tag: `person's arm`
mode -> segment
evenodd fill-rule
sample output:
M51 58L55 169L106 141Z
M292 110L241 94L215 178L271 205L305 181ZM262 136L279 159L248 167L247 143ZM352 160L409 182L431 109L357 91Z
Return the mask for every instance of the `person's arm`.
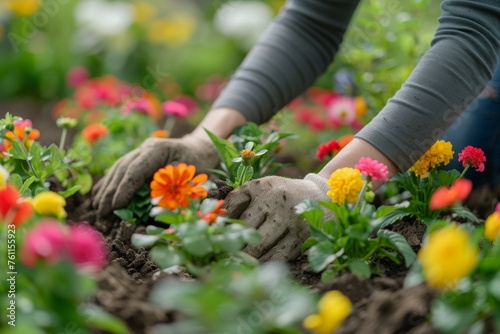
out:
M278 17L270 26L242 63L219 98L214 102L213 109L230 108L241 112L247 120L260 124L265 122L294 98L305 91L329 65L338 50L349 22L360 0L289 0Z

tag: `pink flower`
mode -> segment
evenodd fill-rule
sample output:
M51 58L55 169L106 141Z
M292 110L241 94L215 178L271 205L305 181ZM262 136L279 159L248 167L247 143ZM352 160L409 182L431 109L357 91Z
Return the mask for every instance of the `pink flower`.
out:
M384 164L368 157L361 157L359 162L353 167L361 171L361 173L369 177L373 180L384 181L388 181L388 167Z
M67 229L56 220L51 219L47 219L40 222L26 233L20 253L20 260L25 266L30 268L35 266L38 260L43 260L50 264L55 264L63 257L66 247Z
M498 203L497 204L495 210L496 212L500 213L500 202Z
M318 147L318 150L316 155L319 160L323 160L324 157L330 155L328 156L332 156L335 152L340 150L340 146L338 142L334 139L326 143L322 144Z
M357 119L356 116L356 107L355 102L353 98L348 96L337 96L329 103L327 110L327 117L336 128L342 125L347 125L356 124Z
M222 90L226 84L226 80L221 76L214 75L208 78L205 83L201 85L197 88L196 93L197 98L203 101L212 102L216 100L220 94Z
M83 67L80 66L72 68L67 75L66 80L69 86L73 87L77 87L84 83L89 77L89 73L87 69Z
M20 120L15 120L14 122L14 126L17 127L23 128L26 127L32 127L32 121L28 119L24 119Z
M105 267L107 254L103 236L88 224L79 224L70 226L70 233L68 239L69 256L75 265L82 269L87 270L93 273Z
M471 146L466 146L458 155L458 161L462 163L464 168L469 165L475 168L477 172L483 172L485 167L483 162L486 162L486 158L482 149Z
M187 96L182 96L175 99L164 102L162 108L165 115L170 116L174 116L180 118L184 118L195 112L198 107L195 101Z
M121 109L124 114L129 114L135 111L149 115L155 114L154 113L154 107L150 100L147 99L142 97L138 97L136 98L132 98L126 101L122 107Z

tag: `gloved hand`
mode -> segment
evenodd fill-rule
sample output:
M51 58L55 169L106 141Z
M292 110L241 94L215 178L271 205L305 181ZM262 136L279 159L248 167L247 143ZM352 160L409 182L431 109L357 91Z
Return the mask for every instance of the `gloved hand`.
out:
M188 135L178 139L170 139L148 138L137 148L116 161L104 178L99 181L93 189L94 197L93 205L97 212L98 218L107 216L115 209L122 208L126 206L135 194L146 181L150 180L156 171L168 164L177 164L183 162L197 166L195 172L199 173L215 167L220 160L213 143L209 140Z
M310 173L303 179L291 179L275 176L271 176L247 182L230 193L225 200L223 207L227 209L227 217L237 218L243 221L248 225L256 228L262 236L260 243L256 245L247 246L244 251L260 260L261 262L273 260L289 261L300 256L302 243L310 236L307 222L298 219L294 206L306 199L329 201L329 197L326 194L329 189L326 179L316 174Z

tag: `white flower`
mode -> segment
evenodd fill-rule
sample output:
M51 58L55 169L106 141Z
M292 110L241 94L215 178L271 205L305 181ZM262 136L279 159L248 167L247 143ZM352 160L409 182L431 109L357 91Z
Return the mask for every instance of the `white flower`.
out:
M223 34L235 39L248 49L252 47L258 40L260 36L268 25L273 19L273 13L271 8L263 2L251 1L229 1L220 8L217 12L214 23L217 29Z
M121 2L110 2L102 0L85 0L78 4L75 10L76 21L85 28L100 36L112 36L117 35L125 31L133 23L134 17L134 10L132 4Z

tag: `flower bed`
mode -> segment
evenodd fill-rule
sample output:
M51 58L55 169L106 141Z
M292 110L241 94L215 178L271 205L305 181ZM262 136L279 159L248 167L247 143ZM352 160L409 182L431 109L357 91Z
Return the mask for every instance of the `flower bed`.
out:
M387 168L374 160L362 159L355 168L336 171L328 181L331 202L305 201L296 207L298 216L308 222L312 236L303 244L305 254L285 266L277 263L260 264L240 250L247 244L257 242L258 236L252 228L223 217L222 201L232 190L279 167L281 162L274 155L291 136L275 130L263 131L253 124L241 130L232 144L211 134L225 167L211 175L216 185L205 189L207 176L197 173L195 167L186 164L168 165L158 171L150 189L141 189L128 207L107 218L97 218L89 185L90 170L102 170L106 165L92 165L92 160L102 148L98 143L111 138L118 123L112 114L106 130L86 131L72 142L85 154L74 155L63 142L47 148L37 142L35 124L8 116L2 121L5 152L2 162L9 170L2 170L2 203L0 211L6 238L9 226L16 226L18 251L14 261L19 277L16 322L20 331L39 329L45 332L73 328L83 331L125 333L184 333L231 332L251 333L300 332L331 333L399 332L452 333L474 326L495 333L498 270L496 258L499 215L494 209L498 197L488 188L477 189L469 195L472 186L456 171L446 172L435 168L453 158L452 146L438 141L409 172L396 176L390 186L376 196L370 190L372 180L386 180ZM477 149L467 148L457 156L466 169L472 167L480 173L485 159ZM58 124L63 132L74 126L70 119L60 117ZM71 287L58 294L60 283ZM321 155L334 154L341 145L332 145L333 151ZM171 194L169 184L183 192ZM335 212L333 221L322 210ZM137 118L144 116L144 111L134 109ZM133 127L122 127L120 131L135 131ZM1 324L10 334L10 323ZM475 308L463 307L475 302Z

